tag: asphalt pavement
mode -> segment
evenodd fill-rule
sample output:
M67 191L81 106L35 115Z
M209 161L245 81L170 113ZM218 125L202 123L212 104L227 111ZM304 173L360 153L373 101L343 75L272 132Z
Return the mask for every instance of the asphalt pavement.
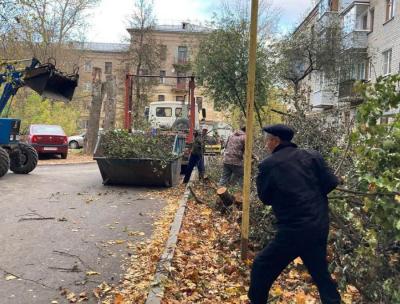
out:
M143 241L151 236L153 221L164 206L164 202L152 196L150 189L129 187L103 186L100 174L96 164L78 164L74 165L51 165L37 167L30 175L17 175L9 173L0 179L0 304L22 304L69 303L59 290L65 288L77 294L85 292L90 300L83 303L98 303L93 295L92 290L101 283L116 284L123 273L122 269L123 259L133 253L133 244Z

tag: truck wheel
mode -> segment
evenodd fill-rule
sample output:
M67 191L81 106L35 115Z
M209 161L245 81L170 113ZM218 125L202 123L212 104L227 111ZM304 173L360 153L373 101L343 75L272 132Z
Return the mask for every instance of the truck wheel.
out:
M0 177L4 176L8 171L10 166L10 160L9 155L6 150L0 147Z
M10 154L13 156L11 158L10 170L17 174L27 174L36 168L38 161L38 155L36 151L33 147L29 145L24 143L20 143L17 149L20 150Z
M189 130L189 120L185 118L180 118L176 120L175 121L172 126L172 130L176 131Z

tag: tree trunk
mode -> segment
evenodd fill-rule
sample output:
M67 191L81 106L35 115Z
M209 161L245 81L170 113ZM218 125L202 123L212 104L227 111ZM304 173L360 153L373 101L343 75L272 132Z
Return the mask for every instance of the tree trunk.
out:
M84 142L84 150L85 154L92 155L94 151L98 136L99 125L102 105L102 101L104 97L104 86L101 80L101 68L93 68L92 93L92 99L90 109L88 125L86 134Z
M117 76L113 75L111 76L107 76L107 79L105 87L106 91L107 98L105 102L105 111L104 130L112 130L115 128L116 112L116 77Z
M217 194L221 200L224 206L228 207L235 203L235 197L229 193L227 188L225 187L221 187L217 189Z

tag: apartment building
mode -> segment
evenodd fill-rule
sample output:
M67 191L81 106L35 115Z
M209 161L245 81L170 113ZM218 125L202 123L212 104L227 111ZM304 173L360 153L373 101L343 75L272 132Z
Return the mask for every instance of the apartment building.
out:
M122 126L124 94L125 94L124 88L126 67L125 63L127 54L129 48L129 44L115 43L97 43L89 42L78 45L77 47L80 51L79 65L80 69L79 74L80 74L79 83L75 99L78 99L83 108L80 118L79 127L83 129L87 128L91 100L92 82L92 72L93 68L101 68L102 74L102 80L105 81L107 77L112 76L116 78L117 89L116 93L117 107L117 125ZM102 110L100 122L100 127L102 126L104 118L104 113Z
M178 77L191 76L193 72L193 61L196 55L201 38L210 31L206 28L185 22L175 25L159 25L154 28L153 39L162 46L161 62L160 69L151 73L159 75L158 83L152 89L151 101L180 101L188 103L188 79L167 77ZM129 53L130 44L112 43L85 43L78 46L80 53L80 78L76 98L81 100L84 108L79 123L82 129L87 127L91 97L92 68L98 67L102 69L103 81L110 75L116 76L117 88L117 126L122 128L123 122L124 101L125 95L125 77L126 73L134 74L134 71L130 70ZM199 109L206 108L207 120L218 122L224 120L223 114L213 109L213 101L206 97L201 86L196 85L195 98ZM100 128L103 122L104 114L102 111L100 122ZM134 34L134 29L126 29L130 34ZM142 74L149 74L149 71L141 71Z
M209 29L204 27L185 22L173 25L157 25L153 30L153 39L159 43L162 47L161 58L161 63L159 71L153 71L153 74L158 72L159 76L158 84L153 89L153 93L150 100L155 101L180 101L188 103L188 86L189 80L181 77L191 76L194 73L193 68L193 62L197 53L200 41L203 38L209 33ZM195 98L200 112L202 108L206 109L207 116L207 120L216 121L222 121L223 117L222 113L214 111L213 102L204 95L204 89L196 83ZM129 34L134 35L135 29L128 29ZM149 71L142 71L146 75Z
M304 30L312 28L317 31L329 28L329 24L339 24L341 29L342 43L342 52L341 56L350 58L338 73L337 77L327 77L323 72L317 71L315 72L302 84L309 87L309 102L317 112L339 106L347 106L354 107L361 101L355 97L353 86L357 80L368 81L375 81L377 77L400 72L400 9L399 0L320 0L316 5L297 30Z

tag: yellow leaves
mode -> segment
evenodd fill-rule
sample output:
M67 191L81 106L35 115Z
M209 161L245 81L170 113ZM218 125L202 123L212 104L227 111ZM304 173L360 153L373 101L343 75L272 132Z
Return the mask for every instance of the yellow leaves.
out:
M114 297L114 301L113 304L123 304L124 302L124 298L120 293L116 293Z
M99 275L101 274L95 271L87 271L86 274L88 276Z
M283 293L283 291L281 287L280 286L276 286L272 289L271 294L272 296L277 297L281 296Z
M293 261L295 266L299 265L303 265L303 262L300 257L298 257Z
M5 277L5 280L8 281L12 280L17 279L17 277L11 274L7 274Z
M296 303L297 304L306 304L306 296L304 292L302 290L301 292L297 293L295 297Z
M396 200L399 204L400 202L400 195L395 195L395 202Z

